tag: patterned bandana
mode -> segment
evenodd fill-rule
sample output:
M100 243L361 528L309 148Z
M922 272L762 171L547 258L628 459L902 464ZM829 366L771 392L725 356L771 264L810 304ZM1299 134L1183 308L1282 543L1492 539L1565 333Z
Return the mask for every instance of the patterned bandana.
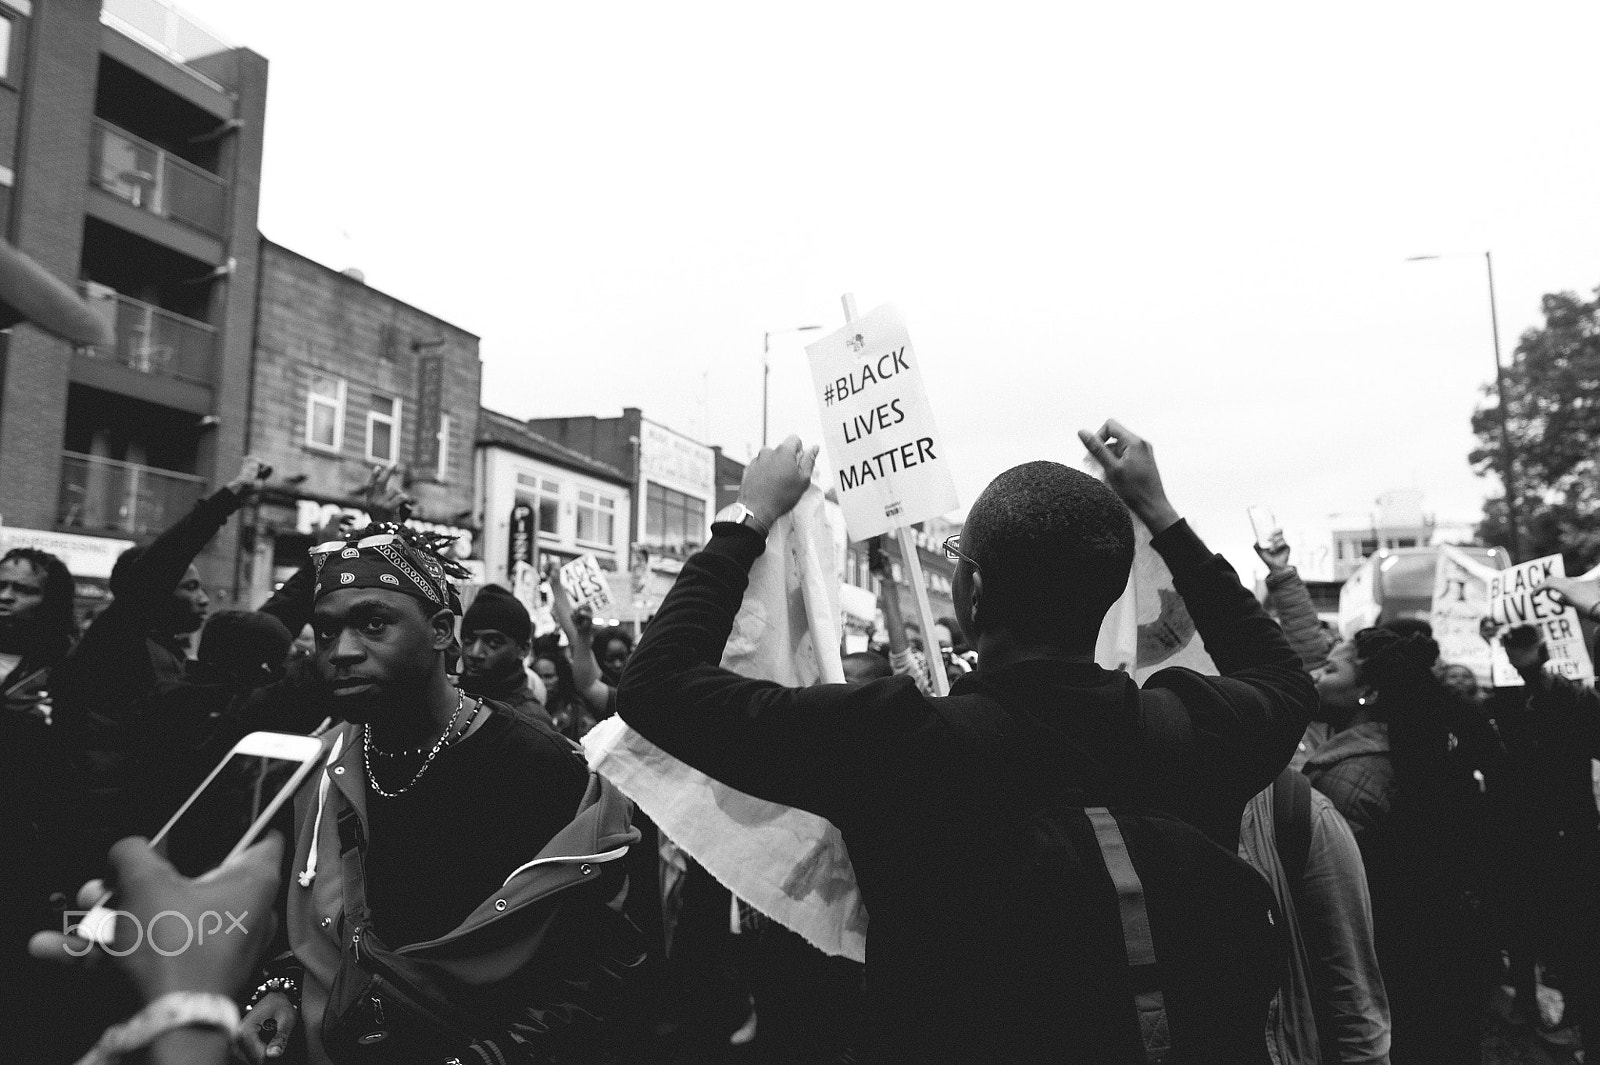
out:
M316 599L341 588L375 588L401 592L418 598L434 609L451 609L459 614L459 599L448 581L444 568L436 558L419 550L400 536L392 533L381 533L353 541L333 541L319 545L311 550L317 578L314 594Z

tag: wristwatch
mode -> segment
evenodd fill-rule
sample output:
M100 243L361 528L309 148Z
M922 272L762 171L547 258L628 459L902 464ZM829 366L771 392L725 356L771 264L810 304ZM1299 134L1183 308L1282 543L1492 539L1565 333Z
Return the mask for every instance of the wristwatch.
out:
M769 527L757 517L751 509L742 503L736 501L718 512L714 518L714 522L725 522L746 525L764 537L770 532Z

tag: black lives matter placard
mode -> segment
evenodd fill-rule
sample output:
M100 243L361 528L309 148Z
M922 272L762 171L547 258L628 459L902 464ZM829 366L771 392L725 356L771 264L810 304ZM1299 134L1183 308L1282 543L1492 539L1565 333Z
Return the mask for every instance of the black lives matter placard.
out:
M825 433L824 445L833 470L850 537L856 542L944 514L958 507L952 471L930 409L918 363L902 315L886 304L807 348Z
M1565 577L1564 561L1561 555L1551 555L1520 564L1494 574L1488 581L1488 617L1500 627L1531 625L1541 630L1550 654L1549 669L1575 681L1593 683L1594 672L1575 610L1554 598L1543 584L1552 577Z

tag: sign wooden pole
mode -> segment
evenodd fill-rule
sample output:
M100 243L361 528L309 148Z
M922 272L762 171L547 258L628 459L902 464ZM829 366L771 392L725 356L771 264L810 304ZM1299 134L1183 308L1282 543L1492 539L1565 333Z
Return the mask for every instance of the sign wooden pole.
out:
M923 633L924 651L935 692L940 697L949 695L949 683L941 651L934 633L934 621L918 550L911 527L902 524L897 530L903 563L906 567L908 580L912 588ZM841 298L847 323L853 321L858 317L854 296L848 293Z

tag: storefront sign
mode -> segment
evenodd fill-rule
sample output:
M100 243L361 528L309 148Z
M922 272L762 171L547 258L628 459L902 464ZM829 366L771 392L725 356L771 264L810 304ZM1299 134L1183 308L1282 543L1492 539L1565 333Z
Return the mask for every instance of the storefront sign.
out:
M715 457L711 448L648 421L641 422L639 464L642 478L670 488L692 494L709 501L715 498Z
M135 545L132 541L12 527L0 527L0 555L19 547L31 548L49 553L59 558L75 578L89 578L108 579L117 557L125 550Z

